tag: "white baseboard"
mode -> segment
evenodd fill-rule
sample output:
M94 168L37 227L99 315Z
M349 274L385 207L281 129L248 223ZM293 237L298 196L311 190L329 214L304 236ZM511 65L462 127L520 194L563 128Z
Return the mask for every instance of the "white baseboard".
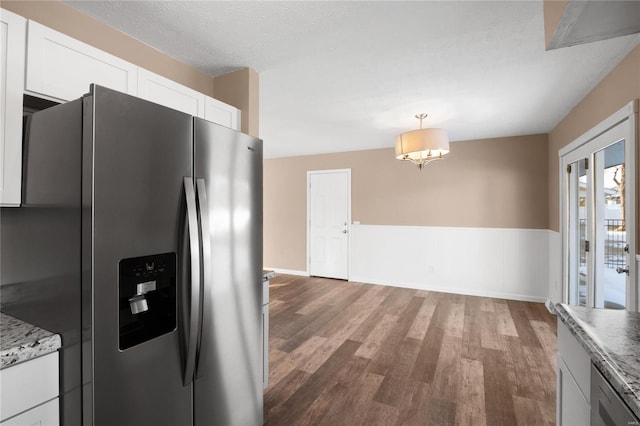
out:
M363 277L350 277L349 281L368 284L381 285L430 291L465 295L486 297L511 300L545 303L546 299L543 297L492 291L479 290L464 288L455 288L448 286L442 286L426 284L406 282L398 282L379 280Z
M273 271L277 274L295 275L298 276L309 276L308 272L306 271L295 270L278 268L266 267L264 267L265 270L269 270Z

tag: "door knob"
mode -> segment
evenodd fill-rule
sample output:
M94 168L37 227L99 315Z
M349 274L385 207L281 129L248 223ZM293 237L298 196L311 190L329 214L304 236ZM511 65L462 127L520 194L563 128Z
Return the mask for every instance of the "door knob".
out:
M629 275L629 266L624 267L626 268L618 267L616 268L616 272L620 274L623 273L627 273L625 274Z

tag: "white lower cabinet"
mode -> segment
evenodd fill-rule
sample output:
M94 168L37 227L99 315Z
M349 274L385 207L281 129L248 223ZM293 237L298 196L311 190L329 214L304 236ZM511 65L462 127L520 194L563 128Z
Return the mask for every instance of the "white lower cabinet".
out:
M88 92L90 84L93 83L125 93L135 95L137 91L137 66L89 45L30 20L28 24L27 51L27 64L25 90L38 96L50 98L59 101L69 101L80 97Z
M0 426L17 425L59 425L59 362L58 351L0 370Z
M57 426L60 424L59 417L59 402L58 397L50 401L0 423L1 426Z
M590 424L590 405L574 379L569 368L566 365L561 356L558 356L557 369L557 396L558 402L557 421L557 425L574 426L585 426Z
M556 425L561 426L584 426L590 424L590 405L591 359L564 323L558 320L558 345L557 368L557 396Z

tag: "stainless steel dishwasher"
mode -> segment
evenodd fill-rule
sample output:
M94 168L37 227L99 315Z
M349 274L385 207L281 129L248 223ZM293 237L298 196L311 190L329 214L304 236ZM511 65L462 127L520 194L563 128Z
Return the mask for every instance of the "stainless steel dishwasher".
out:
M608 381L592 363L591 368L591 425L604 426L615 426L640 425L639 421L618 394L611 386Z

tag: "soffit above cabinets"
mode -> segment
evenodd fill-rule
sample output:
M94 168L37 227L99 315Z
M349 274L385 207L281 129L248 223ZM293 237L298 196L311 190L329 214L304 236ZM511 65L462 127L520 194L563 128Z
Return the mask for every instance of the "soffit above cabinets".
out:
M564 2L565 6L552 38L548 41L547 49L554 49L623 36L640 32L640 1L584 1L573 0ZM546 5L551 1L545 1L545 8L562 8L562 2Z

